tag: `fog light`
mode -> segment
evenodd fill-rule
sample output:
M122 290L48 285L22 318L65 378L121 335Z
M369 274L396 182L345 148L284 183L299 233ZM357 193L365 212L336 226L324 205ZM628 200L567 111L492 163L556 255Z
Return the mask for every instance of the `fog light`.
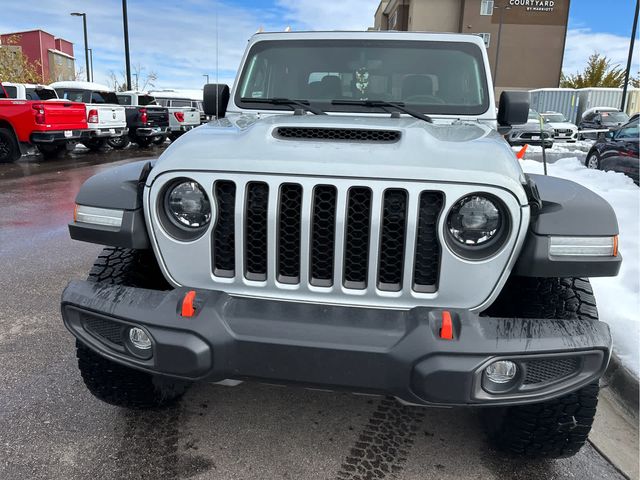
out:
M150 338L146 332L140 328L134 327L129 330L129 339L132 345L138 349L143 350L147 350L151 349L152 344Z
M507 360L503 360L492 363L485 369L485 374L488 380L497 384L505 384L511 382L515 377L517 373L517 367L514 362Z

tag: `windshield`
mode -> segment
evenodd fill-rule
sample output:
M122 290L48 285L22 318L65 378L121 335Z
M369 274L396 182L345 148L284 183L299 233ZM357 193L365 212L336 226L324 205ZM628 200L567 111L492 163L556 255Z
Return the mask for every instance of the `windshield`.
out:
M602 124L616 124L625 123L629 121L629 117L626 113L620 112L601 112Z
M266 110L290 110L287 106L244 102L242 98L264 99L283 98L307 100L325 111L381 112L381 107L360 105L332 105L331 100L374 100L400 102L419 112L428 113L480 115L489 109L488 91L481 50L475 44L459 42L396 41L376 40L290 40L286 41L261 41L252 46L240 76L235 98L236 104L242 108Z
M559 113L557 114L542 114L543 118L549 122L558 123L566 122L567 121L564 116L564 115Z

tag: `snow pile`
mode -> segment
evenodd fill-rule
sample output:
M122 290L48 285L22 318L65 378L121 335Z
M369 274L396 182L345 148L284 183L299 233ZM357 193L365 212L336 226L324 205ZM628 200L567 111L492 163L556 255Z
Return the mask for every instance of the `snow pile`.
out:
M548 165L548 175L568 179L587 187L608 201L616 213L619 225L619 249L623 257L622 266L618 277L603 277L591 279L598 307L600 319L610 325L614 344L614 351L626 367L633 371L636 375L640 375L640 244L640 190L629 177L619 173L588 169L575 158L565 158ZM520 163L526 173L543 173L543 163L526 159Z

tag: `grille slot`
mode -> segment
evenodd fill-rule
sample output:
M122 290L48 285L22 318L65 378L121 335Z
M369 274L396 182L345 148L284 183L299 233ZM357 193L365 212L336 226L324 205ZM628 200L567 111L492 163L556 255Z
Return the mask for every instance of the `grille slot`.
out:
M217 219L213 234L213 270L214 274L220 277L235 277L235 206L236 186L234 182L230 181L217 181L214 185L214 191L217 207Z
M337 191L334 186L326 185L319 185L314 188L313 197L312 229L311 234L311 254L310 263L311 275L310 284L318 286L329 286L333 285L335 249L335 231Z
M371 211L372 191L365 187L354 187L349 190L348 196L345 243L344 266L344 287L364 290L367 286L369 243L370 245Z
M406 234L407 200L407 191L399 189L388 189L384 194L382 216L382 228L381 232L378 277L378 286L379 290L394 291L402 290L402 283L403 265Z
M83 325L86 330L93 335L117 345L124 346L123 335L124 326L120 324L99 318L85 316L83 319Z
M399 141L401 134L399 131L394 130L330 128L298 127L278 127L274 132L275 137L287 140L309 139L316 140L348 141L361 142L392 143Z
M531 384L537 384L551 381L569 376L576 372L580 366L580 360L574 356L570 358L547 359L541 360L532 360L526 362L526 373L524 381L524 385Z
M247 193L245 213L245 243L244 247L245 261L245 277L250 280L263 281L267 279L267 244L268 201L269 189L267 184L263 182L250 182L247 187Z
M280 190L280 194L278 226L278 260L277 265L278 271L277 276L278 280L282 283L296 284L300 282L300 264L301 230L302 186L298 184L283 184Z
M444 199L442 192L422 192L419 201L417 234L413 282L414 284L413 289L419 292L430 293L436 291L439 274L440 260L440 247L437 237L437 223L440 212L442 209Z

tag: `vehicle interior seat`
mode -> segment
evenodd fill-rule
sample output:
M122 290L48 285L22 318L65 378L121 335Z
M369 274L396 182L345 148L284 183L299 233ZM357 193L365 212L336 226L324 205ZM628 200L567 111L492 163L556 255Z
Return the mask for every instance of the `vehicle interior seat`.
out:
M327 99L329 100L342 98L342 87L341 80L338 76L332 75L327 75L321 79L323 80L313 82L308 85L308 97L314 99Z

